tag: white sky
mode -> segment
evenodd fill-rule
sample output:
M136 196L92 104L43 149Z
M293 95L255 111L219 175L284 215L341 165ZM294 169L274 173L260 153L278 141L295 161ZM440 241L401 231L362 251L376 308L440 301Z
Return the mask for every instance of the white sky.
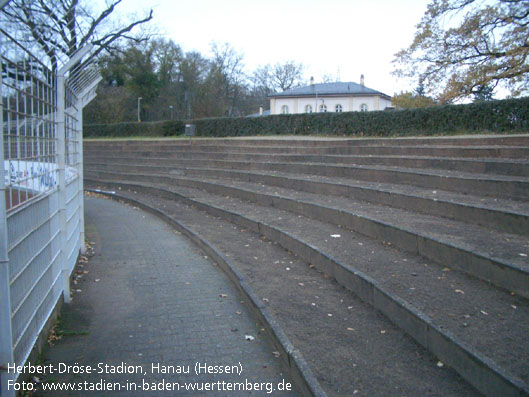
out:
M185 52L194 50L209 56L211 42L228 43L244 57L245 70L248 74L261 65L280 63L291 60L305 65L305 78L313 76L318 83L324 74L336 76L339 69L341 81L359 81L360 75L364 73L366 86L391 95L402 90L411 90L415 88L406 81L397 79L390 74L393 69L392 61L395 53L411 44L416 26L425 12L429 0L269 0L265 1L243 0L124 0L115 11L126 13L141 12L150 8L154 8L154 18L152 22L160 32L181 46Z

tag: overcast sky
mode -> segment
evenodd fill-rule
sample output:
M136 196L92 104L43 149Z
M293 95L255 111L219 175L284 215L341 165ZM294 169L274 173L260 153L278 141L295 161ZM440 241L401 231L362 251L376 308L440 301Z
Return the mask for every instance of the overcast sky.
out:
M429 1L421 0L270 0L263 1L243 0L124 0L118 7L119 12L140 12L148 8L154 8L154 24L168 38L172 39L186 51L196 50L205 55L210 55L210 44L214 41L220 43L227 42L244 57L245 71L250 72L262 65L280 63L291 60L305 65L305 77L314 76L316 82L320 82L323 75L340 76L341 81L359 81L360 75L364 73L366 86L391 95L402 90L411 90L409 82L397 79L391 75L394 54L411 43L416 25L423 15Z

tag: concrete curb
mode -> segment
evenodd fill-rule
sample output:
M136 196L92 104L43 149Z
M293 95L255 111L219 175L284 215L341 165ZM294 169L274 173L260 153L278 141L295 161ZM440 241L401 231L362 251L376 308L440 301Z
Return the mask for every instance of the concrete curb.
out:
M246 282L244 278L228 259L204 238L161 210L150 206L140 201L120 195L116 193L85 189L85 191L101 194L116 200L120 200L136 206L160 218L173 227L181 232L206 253L220 266L237 288L248 303L253 315L262 323L274 346L280 353L280 357L288 369L295 385L301 392L303 396L325 397L327 396L300 352L295 348L264 304L257 296Z
M310 218L343 226L348 229L379 240L389 242L406 251L421 255L429 259L440 263L444 263L473 276L504 289L515 292L524 297L529 297L529 272L515 265L474 252L445 241L440 240L372 218L342 210L289 198L206 182L181 179L175 177L151 175L147 176L131 175L136 180L141 179L145 182L161 181L187 187L202 189L215 194L230 195L262 205L271 206L306 216Z
M318 249L281 230L220 208L215 207L164 189L140 185L113 182L106 185L123 187L153 193L160 194L164 197L176 200L250 229L278 243L285 248L293 252L331 276L361 299L378 310L446 364L454 369L466 380L482 393L489 396L529 396L529 387L518 378L499 367L496 363L458 339L448 331L442 329L434 323L432 319L410 305L405 301L387 291L374 280L353 268L340 262Z

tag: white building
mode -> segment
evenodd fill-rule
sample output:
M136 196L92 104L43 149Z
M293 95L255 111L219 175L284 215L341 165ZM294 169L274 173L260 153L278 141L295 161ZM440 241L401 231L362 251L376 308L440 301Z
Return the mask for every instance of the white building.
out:
M385 110L386 108L391 107L391 97L385 94L370 88L364 86L364 76L362 74L360 84L352 82L341 82L314 84L312 77L310 86L291 89L280 93L269 95L270 101L270 114L290 114L320 112L334 112L367 111Z

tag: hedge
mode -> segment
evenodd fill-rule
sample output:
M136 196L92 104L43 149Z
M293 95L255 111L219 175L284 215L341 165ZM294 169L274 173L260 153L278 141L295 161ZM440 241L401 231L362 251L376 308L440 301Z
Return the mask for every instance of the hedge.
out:
M144 122L128 122L112 124L91 124L83 126L83 133L85 137L150 137L173 136L184 134L185 122L178 120L176 121Z
M385 136L467 134L492 132L500 133L529 131L529 97L517 99L499 100L460 105L450 105L404 110L360 112L326 113L279 115L262 117L218 118L152 123L128 123L94 126L85 126L85 136L167 136L183 134L186 122L196 124L196 132L197 136L213 137L268 135L310 135Z

